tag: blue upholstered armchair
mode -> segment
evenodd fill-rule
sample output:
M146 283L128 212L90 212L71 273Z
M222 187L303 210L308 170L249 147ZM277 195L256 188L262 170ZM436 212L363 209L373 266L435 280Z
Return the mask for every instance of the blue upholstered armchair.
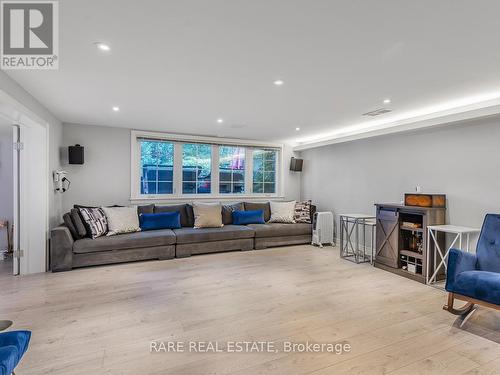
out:
M467 253L453 248L449 253L446 285L446 289L449 293L448 302L443 308L454 314L460 315L469 313L472 309L474 304L478 304L496 309L500 309L500 215L494 214L487 214L485 218L477 246L476 254ZM457 309L453 307L454 299L459 299L468 303L461 308Z
M10 331L0 333L0 375L9 375L14 374L14 370L21 360L28 347L31 335L31 331Z

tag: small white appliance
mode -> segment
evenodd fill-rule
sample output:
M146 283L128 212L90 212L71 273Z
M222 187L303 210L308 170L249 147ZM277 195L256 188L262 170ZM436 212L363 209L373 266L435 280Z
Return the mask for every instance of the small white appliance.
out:
M312 245L318 245L319 247L323 247L323 244L330 244L334 247L334 220L332 212L316 212L313 216L313 226L312 241Z

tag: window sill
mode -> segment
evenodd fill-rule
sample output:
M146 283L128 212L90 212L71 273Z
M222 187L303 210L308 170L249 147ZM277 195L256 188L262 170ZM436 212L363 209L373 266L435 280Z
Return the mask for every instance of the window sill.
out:
M214 196L216 195L198 196L170 196L152 197L148 196L140 197L131 197L130 200L131 203L151 202L170 202L203 201L228 201L235 202L233 201L254 200L283 200L285 197L281 195L266 195L261 195L222 195Z

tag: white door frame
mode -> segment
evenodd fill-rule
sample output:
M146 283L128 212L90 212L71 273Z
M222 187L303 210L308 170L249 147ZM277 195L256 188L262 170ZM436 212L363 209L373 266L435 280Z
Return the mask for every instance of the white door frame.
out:
M16 248L13 250L21 250L21 255L19 259L19 271L21 275L32 273L43 272L47 271L47 255L49 227L49 200L48 145L49 124L41 119L5 93L0 90L0 117L11 124L19 126L24 147L19 156L19 207L14 202L14 220L18 225L14 234Z

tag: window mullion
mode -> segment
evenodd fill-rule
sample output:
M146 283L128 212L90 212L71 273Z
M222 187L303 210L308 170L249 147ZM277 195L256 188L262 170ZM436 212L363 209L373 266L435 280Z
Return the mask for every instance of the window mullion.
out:
M246 147L245 150L245 194L253 194L253 149L250 147Z
M178 196L182 195L182 144L177 142L174 145L174 163L173 176L174 196Z
M212 145L211 148L212 163L210 164L212 165L211 180L212 190L212 194L218 195L220 194L219 187L219 179L220 181L219 174L219 146L217 145Z

